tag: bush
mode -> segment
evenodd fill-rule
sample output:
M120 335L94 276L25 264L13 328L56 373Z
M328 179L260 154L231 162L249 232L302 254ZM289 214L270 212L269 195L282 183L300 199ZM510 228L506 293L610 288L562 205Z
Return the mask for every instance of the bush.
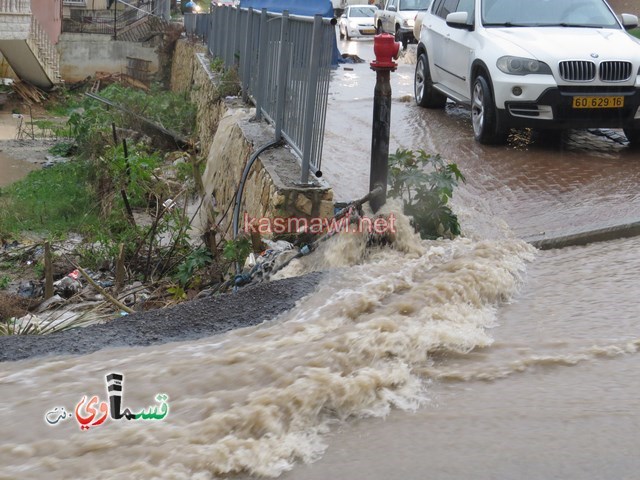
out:
M129 112L110 107L94 99L86 98L82 104L82 108L71 114L68 124L82 154L89 158L99 155L104 145L112 142L112 122L120 127L139 131L141 127L141 121L136 115L142 116L170 130L185 136L191 135L195 128L196 110L195 105L185 99L183 94L162 91L156 86L148 93L143 91L125 87L118 84L113 84L101 91L101 96L127 109Z
M466 181L455 163L446 163L439 155L431 155L422 150L414 151L398 149L395 153L389 156L389 184L388 197L402 199L404 209L404 213L412 217L412 224L423 239L434 239L442 237L452 238L460 234L460 227L457 216L452 211L448 204L459 181Z

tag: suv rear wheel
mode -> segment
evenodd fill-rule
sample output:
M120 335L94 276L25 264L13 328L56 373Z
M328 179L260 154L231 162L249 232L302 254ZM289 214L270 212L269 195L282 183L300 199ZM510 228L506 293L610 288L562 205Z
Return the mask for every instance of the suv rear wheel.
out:
M414 92L417 105L428 108L444 108L446 101L446 96L437 91L433 87L433 83L431 78L428 58L425 52L419 56L416 66L414 81Z
M500 124L492 92L487 79L481 74L476 77L473 84L471 105L472 121L475 139L482 144L502 144L506 142L508 130L500 125Z

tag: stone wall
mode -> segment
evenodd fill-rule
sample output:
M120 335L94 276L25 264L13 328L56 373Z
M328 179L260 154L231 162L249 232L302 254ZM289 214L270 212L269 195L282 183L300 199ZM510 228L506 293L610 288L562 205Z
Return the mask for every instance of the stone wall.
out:
M198 122L197 131L202 153L208 158L203 179L206 198L211 200L208 204L218 212L224 212L233 201L244 167L253 152L274 139L274 129L265 122L254 122L255 109L244 105L240 99L220 99L217 93L216 74L210 71L208 58L203 52L203 47L182 39L177 43L172 67L171 86L173 91L191 90L191 98L198 106ZM288 148L278 146L260 154L253 166L245 184L241 211L240 228L244 212L253 218L264 217L329 217L333 215L333 192L324 181L317 179L314 187L301 187L296 185L300 178L300 162ZM201 228L205 228L207 213L202 216ZM225 227L232 219L228 214L223 223Z
M17 13L9 15L0 15L0 38L3 40L13 41L14 40L26 40L29 36L31 25L31 15L29 11L28 13Z

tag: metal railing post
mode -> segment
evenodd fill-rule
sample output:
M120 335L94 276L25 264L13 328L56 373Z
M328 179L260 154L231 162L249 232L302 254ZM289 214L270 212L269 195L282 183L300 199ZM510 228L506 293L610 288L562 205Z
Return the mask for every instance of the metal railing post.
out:
M284 121L284 112L286 93L286 86L289 61L289 52L290 48L289 41L290 28L289 21L289 13L286 9L282 14L281 24L280 41L278 61L278 70L277 91L275 127L275 139L278 141L282 139L282 128Z
M241 37L242 33L240 35L236 34L233 38L232 49L232 54L233 64L239 71L240 63L240 38L246 38L246 34ZM233 16L233 31L238 33L238 31L242 32L242 26L239 8L232 8Z
M209 52L214 59L217 55L216 48L219 28L219 19L218 21L219 14L215 7L213 7L213 1L210 14L212 18L212 24L211 31L208 43Z
M251 74L250 70L251 66L250 59L250 47L253 43L253 32L251 28L252 24L253 8L250 7L246 12L246 20L244 23L244 43L242 51L242 97L244 102L248 104L249 96L249 86Z
M222 46L223 36L222 27L223 23L222 12L220 7L215 7L213 15L215 15L215 20L214 24L215 32L213 38L213 50L215 53L214 57L222 58Z
M322 15L315 15L314 18L309 67L307 96L304 102L302 147L303 149L301 183L308 184L310 160L312 149L312 143L313 127L315 115L316 101L319 71L319 64L322 36Z
M225 67L229 67L228 61L227 54L229 39L229 35L223 35L222 39L223 45L221 51L221 56L224 62ZM227 26L229 25L228 7L216 7L221 9L222 19L223 25Z
M259 33L260 37L259 45L258 62L259 66L258 71L258 76L256 85L258 86L258 92L256 96L256 120L260 120L262 117L262 103L263 105L266 89L266 70L268 50L267 10L266 8L261 9L260 22L260 29Z

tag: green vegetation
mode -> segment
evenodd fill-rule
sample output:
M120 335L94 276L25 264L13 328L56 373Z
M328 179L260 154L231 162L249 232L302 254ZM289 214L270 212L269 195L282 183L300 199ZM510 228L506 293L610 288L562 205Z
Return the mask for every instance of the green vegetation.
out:
M165 179L163 175L167 171L184 179L187 184L196 185L195 181L186 177L200 171L199 166L189 163L179 169L165 164L163 151L158 146L176 147L156 136L158 132L150 128L144 135L139 132L142 122L136 116L86 97L79 102L75 96L71 101L72 111L68 124L73 137L53 146L49 152L63 157L78 152L78 157L43 170L32 172L24 179L0 191L0 238L19 238L23 231L36 232L47 238L63 238L70 232L81 233L87 242L77 249L82 265L88 268L95 268L116 258L120 244L124 244L126 261L131 273L146 278L155 275L161 276L176 268L191 250L187 238L190 220L180 208L166 208L163 204L165 200L186 195L187 191L182 184ZM101 95L137 114L142 115L187 137L194 130L196 108L182 96L155 88L148 93L113 84L103 90ZM137 223L132 214L133 209L150 217L148 221ZM63 102L55 107L60 112L70 111ZM187 271L192 272L199 263L188 264ZM126 136L127 153L121 140ZM114 124L118 138L114 144Z
M64 141L60 141L62 142L57 143L49 149L49 153L56 156L66 157L70 157L72 155L76 152L76 146L74 142Z
M631 30L630 29L629 33L634 36L638 38L640 38L640 28L636 28Z
M27 230L59 236L69 231L82 232L97 228L100 224L95 196L89 181L89 171L85 162L72 161L55 165L50 168L31 172L25 179L0 190L0 237L11 237Z
M46 103L45 108L48 113L56 117L61 117L65 118L70 116L75 109L79 108L83 97L82 92L78 91L72 92L66 89L56 90L55 95L51 95L50 100Z
M220 72L224 71L224 60L220 57L216 57L210 60L210 67L211 71L220 73Z
M252 251L252 247L250 239L246 237L240 237L234 240L227 241L223 250L223 255L226 260L237 263L244 264L246 259Z
M155 134L141 122L140 115L169 130L187 137L191 135L195 128L196 108L191 102L185 100L184 94L163 91L160 86L155 85L149 93L134 89L124 87L118 84L113 84L101 91L100 96L105 98L127 109L127 111L116 108L112 108L96 100L89 98L85 98L80 105L81 109L74 111L69 118L72 135L75 139L82 156L88 158L99 156L104 145L113 143L112 124L120 128L135 130L147 134Z
M235 96L239 95L241 88L237 67L225 68L224 61L221 57L216 57L210 60L210 69L212 72L217 73L217 85L218 93L221 98L228 96Z
M193 250L177 268L175 276L181 287L193 286L194 283L201 283L202 280L196 273L212 263L213 259L211 253L208 249L202 247Z
M438 155L429 155L422 150L414 151L400 149L389 156L389 197L401 199L404 207L404 213L412 217L412 224L423 239L434 239L442 237L452 238L460 234L460 227L457 217L450 208L448 204L459 181L466 181L456 164L446 162Z
M113 84L100 91L99 96L111 101L110 105L77 92L62 90L51 96L46 106L51 118L34 120L28 127L30 137L56 137L59 141L48 150L52 155L69 159L45 169L32 172L22 180L0 190L0 240L10 245L0 267L0 334L49 333L41 329L37 321L14 319L23 317L32 305L18 302L14 294L17 277L27 278L40 289L44 275L44 255L40 243L24 242L25 233L49 240L52 246L54 278L67 273L72 264L95 272L109 270L109 283L124 272L125 288L131 288L132 282L141 281L146 300L135 308L153 308L194 297L198 291L211 287L213 291L226 288L225 278L233 261L243 262L251 249L249 238L225 243L226 234L216 225L200 239L191 234L192 223L199 213L189 209L202 187L203 158L196 154L192 137L196 124L196 106L188 100L190 94L167 92L155 84L148 92ZM220 59L210 64L216 70L218 97L237 95L240 90L237 68L226 69ZM83 243L64 242L70 233L80 233ZM213 220L219 213L207 210L207 215Z

